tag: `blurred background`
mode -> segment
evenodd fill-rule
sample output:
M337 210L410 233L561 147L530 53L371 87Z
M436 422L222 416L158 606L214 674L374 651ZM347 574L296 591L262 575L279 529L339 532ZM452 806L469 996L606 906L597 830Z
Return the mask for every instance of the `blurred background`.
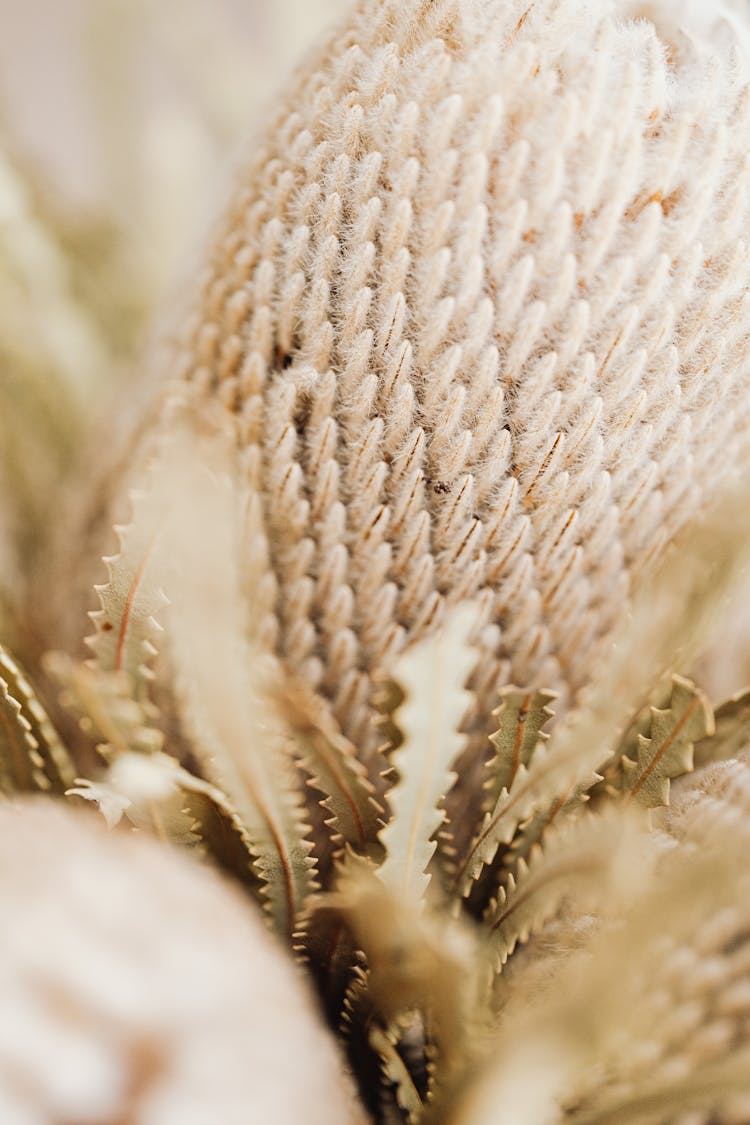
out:
M138 414L136 384L151 385L149 366L160 366L152 341L161 337L182 289L188 290L193 264L227 193L234 156L248 143L299 61L342 12L348 0L22 0L0 0L0 637L31 660L49 638L33 636L34 608L65 599L66 585L61 576L65 537L71 538L66 502L99 468L128 411Z
M111 221L127 229L131 252L149 258L153 285L169 284L178 258L211 211L232 151L253 128L305 51L343 11L346 0L23 0L0 0L0 127L7 156L21 163L51 206Z

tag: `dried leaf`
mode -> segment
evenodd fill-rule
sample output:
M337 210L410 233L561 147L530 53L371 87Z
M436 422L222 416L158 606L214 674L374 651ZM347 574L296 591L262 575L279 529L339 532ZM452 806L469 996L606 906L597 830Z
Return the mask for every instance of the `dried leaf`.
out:
M146 754L155 754L163 749L164 735L155 725L159 713L147 699L139 700L133 698L131 677L123 670L116 672L104 672L93 662L82 663L73 660L63 653L48 653L44 662L47 671L62 689L60 703L78 718L82 730L98 740L97 748L105 759L111 762L119 755L133 751Z
M566 721L557 728L548 744L538 743L526 767L520 764L510 793L504 791L483 822L465 855L458 862L452 883L457 892L466 896L486 864L491 864L501 845L510 845L520 825L536 814L544 814L562 800L579 799L602 779L597 772L607 762L619 740L622 729L661 676L665 664L678 647L689 647L703 634L722 591L736 575L741 557L741 546L736 535L720 525L694 532L689 552L683 553L683 565L677 575L665 568L640 599L629 622L611 642L607 658L602 661L593 680ZM713 573L708 561L717 559L717 544L727 552L720 556L721 574Z
M731 758L746 750L750 744L750 688L738 693L720 705L714 712L714 732L696 741L694 748L694 764L696 769L709 763Z
M564 898L573 897L578 903L583 897L590 906L611 890L611 884L620 885L626 876L626 867L632 860L639 824L619 809L616 814L582 816L574 825L558 829L547 838L544 848L536 844L527 859L521 857L508 877L508 881L485 911L484 921L488 931L487 948L496 972L500 970L519 942L524 942L554 915Z
M105 781L98 782L80 778L76 780L76 784L65 793L68 798L77 798L96 805L109 829L113 829L121 822L123 815L131 803L129 798L112 787Z
M416 645L402 656L395 669L394 678L404 692L404 699L393 718L404 739L393 755L392 763L399 779L387 796L393 815L379 836L387 854L379 875L387 884L413 900L422 899L430 880L427 869L436 847L433 837L446 818L440 804L456 779L452 767L464 747L465 737L458 732L470 698L464 686L476 658L468 642L476 620L476 610L470 606L462 606L450 616L440 634Z
M110 828L119 823L124 813L133 826L174 844L196 848L246 883L251 882L252 853L249 840L237 815L222 792L183 768L175 759L159 752L147 757L137 753L125 753L117 758L104 777L98 781L80 780L66 795L97 803Z
M742 946L748 931L747 820L749 790L746 768L738 766L727 774L724 794L703 793L702 801L687 796L688 818L680 821L679 846L665 847L663 836L642 832L637 852L623 851L622 878L610 878L597 912L601 922L586 945L540 979L522 972L510 986L502 1012L501 1038L494 1045L490 1066L499 1074L495 1092L508 1090L517 1078L519 1062L513 1050L521 1044L543 1044L560 1066L556 1093L574 1121L598 1122L672 1119L665 1109L694 1109L703 1103L694 1099L702 1079L691 1087L685 1086L687 1074L696 1075L717 1049L730 1055L737 1049L721 1016L716 1016L717 1039L703 1041L707 1051L692 1047L691 1028L712 1032L701 1010L709 1014L727 982L721 965L740 939L738 963L746 976L747 958ZM653 1119L638 1112L640 1094L657 1080L673 1085L673 1102L663 1101ZM623 1113L619 1116L619 1098L623 1097Z
M149 832L161 839L182 846L197 847L201 841L193 831L193 818L185 812L182 791L182 771L177 762L165 755L156 755L147 758L139 754L125 753L114 762L102 779L79 781L77 787L68 791L68 796L77 796L97 803L109 827L116 825L124 813L135 828Z
M421 1118L424 1108L424 1104L408 1068L397 1047L398 1035L393 1029L385 1029L375 1024L369 1029L369 1043L379 1058L383 1075L386 1081L394 1086L397 1105L404 1112L406 1121L411 1125L415 1125Z
M492 863L500 846L510 844L521 824L537 810L545 807L559 799L558 794L565 791L566 775L562 762L556 760L553 749L540 741L531 756L528 767L520 764L516 773L512 791L503 790L491 812L486 813L481 826L466 854L456 868L453 880L454 891L466 897L485 866ZM592 773L591 782L596 779Z
M251 839L256 871L263 884L264 902L278 932L289 938L294 932L306 898L318 888L296 774L290 754L289 736L274 707L276 671L251 642L242 620L243 599L238 556L248 506L238 486L230 448L222 433L209 437L175 426L172 444L161 459L157 489L162 509L171 513L164 535L167 557L176 563L168 578L171 607L168 630L183 717L204 771L227 795Z
M318 911L343 918L351 932L355 946L362 951L367 963L367 996L370 1014L375 1014L386 1028L409 1012L420 1012L430 1041L439 1055L441 1076L447 1075L462 1057L467 1035L476 1020L479 982L476 969L479 959L473 933L458 921L421 909L421 904L405 898L402 891L394 890L382 881L373 864L349 854L340 875L336 891L318 899Z
M68 754L24 673L7 651L0 647L0 785L6 794L30 791L54 792L62 793L75 776L75 770Z
M331 831L334 845L348 844L360 853L375 856L380 850L377 839L382 823L383 809L374 796L375 790L353 744L346 738L328 713L323 711L319 700L302 681L286 682L279 684L279 707L292 735L292 751L304 772L309 775L308 785L323 795L322 806L330 816L325 822Z
M316 981L326 1014L334 1025L341 1015L347 993L360 959L350 928L339 912L325 908L326 895L310 897L295 936L295 948L309 968Z
M162 629L157 618L168 602L163 591L164 564L160 556L163 549L167 508L163 504L163 497L154 484L154 469L147 488L131 491L132 519L128 525L115 527L120 543L120 552L104 559L108 572L108 582L96 587L102 608L90 614L97 631L87 639L97 667L105 672L125 672L131 679L133 696L140 700L147 695L153 661Z
M43 761L36 741L32 734L29 722L22 712L21 704L14 698L6 681L0 676L0 790L6 795L27 791L47 791L51 785L44 771Z
M626 756L621 761L623 786L633 799L649 808L669 805L669 780L693 770L693 742L713 733L713 714L706 696L688 680L675 675L672 679L672 690L668 709L651 708L651 720L649 736L637 735L636 761Z
M498 719L498 730L489 737L497 752L487 765L488 779L483 786L487 792L487 809L493 807L503 789L511 790L520 766L527 767L538 741L548 741L549 736L543 729L555 713L548 707L557 697L557 693L545 691L524 691L511 686L500 691L501 705L492 713Z
M507 698L496 713L500 721L499 731L490 738L500 752L489 764L490 772L498 771L487 787L491 803L483 802L485 814L493 809L504 788L511 789L521 766L527 768L536 745L547 742L550 736L542 728L554 714L547 705L557 697L551 692L524 693L509 687L500 693ZM511 844L512 854L505 858L506 863L529 857L532 850L555 823L563 812L567 815L580 805L583 788L572 793L563 793L548 807L541 810L520 826ZM472 888L472 900L479 903L488 892L487 884L496 886L503 878L503 871L497 872L498 860L493 867L482 872Z

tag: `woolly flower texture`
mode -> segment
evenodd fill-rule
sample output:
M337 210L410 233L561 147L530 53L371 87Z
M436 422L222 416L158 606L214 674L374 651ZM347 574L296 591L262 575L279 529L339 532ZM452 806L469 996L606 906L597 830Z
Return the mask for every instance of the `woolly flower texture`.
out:
M10 1125L43 1125L54 1122L137 1122L141 1125L203 1125L210 1121L241 1125L249 1121L301 1121L343 1125L361 1121L334 1047L291 963L268 935L258 917L231 888L193 862L145 838L106 833L94 820L41 798L0 807L0 993L0 1120ZM294 1082L288 1081L290 1057L295 1060Z
M750 205L750 98L745 79L748 20L742 6L569 0L360 0L346 24L301 72L238 184L215 240L182 352L180 375L200 399L220 401L233 425L246 485L262 506L263 535L248 548L247 568L260 573L255 605L259 635L328 702L343 728L367 753L372 747L373 673L441 620L447 606L472 596L482 607L478 662L472 682L475 729L485 732L499 683L543 684L574 696L647 575L679 530L704 509L748 454L750 299L746 237Z

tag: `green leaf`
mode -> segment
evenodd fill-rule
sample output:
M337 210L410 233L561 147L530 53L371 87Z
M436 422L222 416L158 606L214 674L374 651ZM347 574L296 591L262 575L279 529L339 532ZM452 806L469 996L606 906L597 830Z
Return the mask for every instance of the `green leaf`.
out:
M411 900L421 900L431 879L427 869L436 847L433 837L446 818L440 803L456 780L452 767L465 746L465 736L458 731L467 710L470 697L464 686L477 658L468 642L476 620L476 610L470 606L464 606L453 612L438 636L424 640L409 650L400 658L394 672L394 679L404 692L404 698L393 718L402 735L402 742L391 759L399 779L387 795L392 817L379 836L387 853L380 873L382 880Z
M75 777L75 769L67 752L25 674L10 654L0 646L0 774L4 793L38 791L62 793Z

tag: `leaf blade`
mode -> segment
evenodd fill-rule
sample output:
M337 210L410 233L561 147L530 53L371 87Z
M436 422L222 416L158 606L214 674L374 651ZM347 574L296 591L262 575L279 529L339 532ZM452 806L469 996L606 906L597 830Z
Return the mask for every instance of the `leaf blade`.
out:
M378 836L387 854L380 872L383 881L409 898L422 899L431 879L427 869L436 849L433 837L446 818L439 804L452 787L455 776L452 768L465 745L465 738L458 729L467 709L469 694L463 686L473 666L475 657L468 640L476 622L476 609L471 606L462 606L450 617L439 636L422 642L406 652L397 665L394 677L404 692L404 698L393 718L403 737L403 742L393 755L393 765L400 778L388 795L392 818Z
M67 749L60 738L27 675L10 653L0 645L0 682L5 684L6 691L15 701L28 728L29 735L34 744L33 757L35 764L42 772L47 783L41 778L39 787L61 794L73 781L76 771Z

